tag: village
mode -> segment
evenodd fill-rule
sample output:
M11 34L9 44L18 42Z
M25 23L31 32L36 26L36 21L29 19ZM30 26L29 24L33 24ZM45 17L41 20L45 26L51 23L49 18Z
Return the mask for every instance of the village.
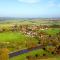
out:
M8 53L10 53L16 51L24 50L24 49L32 50L33 48L37 48L38 46L41 46L42 47L41 49L48 52L51 53L52 55L59 55L60 54L60 31L59 32L55 32L55 34L52 34L52 32L49 34L49 33L45 32L46 29L48 31L48 30L54 30L54 29L60 30L60 27L59 26L57 28L56 25L55 26L47 26L47 25L43 25L43 26L40 25L40 26L36 26L36 25L17 25L15 24L15 25L10 26L8 28L0 28L0 34L5 32L12 32L13 33L14 32L22 33L24 36L28 37L28 38L26 38L26 40L24 40L24 42L20 42L20 41L12 41L12 42L10 42L8 41L6 42L4 41L4 42L0 42L0 52L1 54L0 54L1 56L0 57L1 57L1 60L4 60L5 59L5 60L8 60L8 58L9 56L8 56ZM32 56L27 56L27 58L29 60L30 59L31 60L31 59L36 59L35 57L32 57ZM39 58L39 55L38 54L36 54L37 59ZM42 56L43 57L43 56L49 56L47 54L43 54L43 56ZM2 58L1 56L3 56ZM6 55L3 55L6 54ZM32 38L34 38L32 39ZM35 42L35 41L37 41ZM5 51L5 50L7 50ZM3 51L1 52L1 51ZM4 57L4 56L6 56ZM30 38L31 37L31 38ZM29 38L29 39L28 38ZM23 47L22 46L23 46ZM40 48L40 47L39 47Z

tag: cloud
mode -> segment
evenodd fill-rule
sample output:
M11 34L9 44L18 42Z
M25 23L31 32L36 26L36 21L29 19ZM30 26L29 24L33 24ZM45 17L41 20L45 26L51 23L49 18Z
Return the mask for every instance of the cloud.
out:
M18 0L19 2L26 3L35 4L33 3L37 3L41 0Z

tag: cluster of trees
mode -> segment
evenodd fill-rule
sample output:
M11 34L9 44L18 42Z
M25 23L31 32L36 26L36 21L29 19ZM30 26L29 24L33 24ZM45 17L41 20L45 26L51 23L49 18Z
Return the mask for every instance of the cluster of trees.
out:
M43 50L45 47L45 51L50 52L53 54L53 53L58 54L60 54L60 32L55 35L50 35L45 32L41 32L37 34L39 35L35 37L38 37L36 39L38 40L38 44L41 45L45 46L44 47Z

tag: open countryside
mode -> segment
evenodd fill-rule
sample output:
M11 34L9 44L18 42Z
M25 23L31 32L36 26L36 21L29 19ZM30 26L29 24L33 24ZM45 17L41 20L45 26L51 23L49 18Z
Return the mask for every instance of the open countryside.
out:
M0 0L0 60L60 60L60 0Z
M32 19L34 20L24 20L23 18L23 23L21 26L22 21L21 20L19 21L18 19L18 22L14 21L15 22L7 21L9 20L2 22L1 20L0 27L0 52L1 54L4 58L0 58L3 59L5 58L7 60L9 59L10 60L50 60L51 59L56 60L60 60L60 56L59 58L60 52L60 27L59 23L60 21L59 20L43 20L43 21L38 19L36 20ZM41 22L40 23L40 24L37 23ZM46 23L49 22L49 24ZM3 55L6 54L6 56ZM57 23L55 22L57 21ZM43 22L44 21L46 22ZM30 23L27 23L28 22Z

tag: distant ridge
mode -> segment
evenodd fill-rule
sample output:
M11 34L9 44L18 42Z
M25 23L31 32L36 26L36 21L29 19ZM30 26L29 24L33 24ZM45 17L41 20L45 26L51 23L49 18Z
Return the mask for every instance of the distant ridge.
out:
M11 17L0 17L0 21L4 21L8 20L6 21L13 20L60 20L60 18L23 18Z

